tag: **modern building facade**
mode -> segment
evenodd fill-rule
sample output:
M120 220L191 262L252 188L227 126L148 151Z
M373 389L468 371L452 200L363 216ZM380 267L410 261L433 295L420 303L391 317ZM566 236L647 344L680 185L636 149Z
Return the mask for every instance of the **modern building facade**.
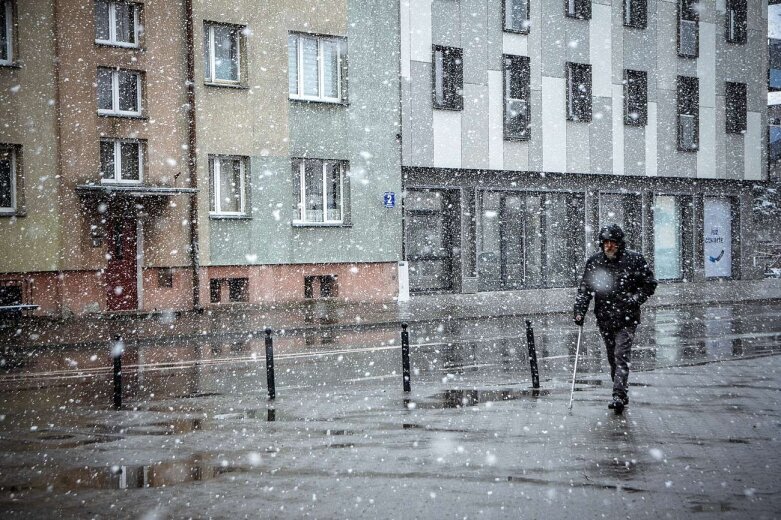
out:
M411 289L418 292L464 292L572 287L602 225L616 222L627 231L629 246L646 254L660 279L668 282L757 277L752 261L752 235L751 182L767 179L765 130L766 98L765 80L767 11L762 2L665 0L588 1L530 0L413 0L400 2L403 154L402 169L405 191L405 259L409 261Z

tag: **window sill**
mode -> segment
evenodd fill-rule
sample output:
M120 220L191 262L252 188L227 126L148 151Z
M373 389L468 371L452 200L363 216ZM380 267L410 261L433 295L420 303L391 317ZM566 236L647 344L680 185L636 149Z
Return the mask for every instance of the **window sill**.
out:
M1 218L23 217L27 215L26 214L15 209L11 210L5 209L0 209L0 218Z
M439 110L457 112L463 111L463 107L459 107L441 106L434 104L433 107L434 110Z
M647 126L647 121L637 121L631 120L633 121L624 120L624 124L625 126L634 127L638 127L642 128Z
M343 222L325 222L327 223L319 222L311 222L295 220L291 222L292 227L301 228L308 228L306 227L315 228L348 228L352 227L352 224Z
M0 62L0 68L13 69L21 69L22 67L20 63L15 61L13 62Z
M128 180L106 179L101 179L101 185L108 186L140 186L143 184L143 180Z
M518 30L505 28L504 27L503 32L513 34L528 36L530 32L530 29L522 30Z
M677 150L678 152L691 153L697 153L699 150L699 148L684 148L678 147Z
M149 120L148 116L142 114L138 115L127 114L109 113L102 113L98 112L97 116L104 118L116 118L120 119L143 120Z
M117 42L102 41L95 40L95 45L99 47L110 48L116 48L132 50L142 50L142 47L140 45Z
M321 99L315 99L295 97L289 97L289 101L293 102L305 104L319 104L337 106L349 106L349 101L340 101Z
M518 136L504 135L504 141L511 142L528 142L531 140L531 136Z
M208 81L204 81L204 85L208 87L212 87L232 89L241 90L249 90L249 86L244 84L238 83L218 82Z
M623 24L623 27L628 29L641 30L646 30L647 28L647 26L635 25Z
M251 220L252 218L251 216L244 214L229 214L209 212L209 218L213 220Z

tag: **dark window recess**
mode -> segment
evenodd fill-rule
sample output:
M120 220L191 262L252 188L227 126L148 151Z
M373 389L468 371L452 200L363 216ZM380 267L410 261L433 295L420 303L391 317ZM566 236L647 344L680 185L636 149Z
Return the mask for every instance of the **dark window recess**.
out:
M582 19L591 19L591 0L565 0L565 13L567 17Z
M248 302L248 295L249 283L248 278L227 278L223 279L210 279L210 303L220 303L225 301L224 296L227 296L227 301L232 302Z
M677 45L678 55L682 57L696 58L698 54L699 33L698 26L699 22L698 3L694 0L678 0L678 32Z
M647 0L623 0L623 26L640 29L645 29L647 26Z
M590 122L592 117L592 82L591 65L576 63L567 63L566 75L567 83L567 119L573 121Z
M23 301L23 295L22 286L17 284L11 285L0 285L0 306L22 305Z
M624 122L626 125L639 126L645 126L647 123L647 71L624 70Z
M456 110L463 110L463 53L461 48L433 46L433 83L432 88L434 108Z
M745 133L747 126L747 95L746 84L740 83L725 82L726 127L726 132L733 134L741 134Z
M321 275L319 276L306 276L304 279L304 297L307 299L314 299L316 294L317 294L319 298L332 298L338 296L338 277L335 275Z
M772 92L775 91L781 91L781 40L775 39L769 39L768 50L768 60L769 64L768 77L768 90Z
M747 43L747 0L727 0L726 25L726 41L730 43L743 44Z
M529 16L529 0L503 0L504 31L513 32L525 34L529 32L530 25Z
M682 151L698 151L699 102L698 77L678 76L677 83L678 139L678 149Z
M528 140L530 136L530 66L529 57L504 55L503 59L504 85L504 135L506 139Z
M173 288L173 272L171 268L162 268L158 270L158 287L163 288Z

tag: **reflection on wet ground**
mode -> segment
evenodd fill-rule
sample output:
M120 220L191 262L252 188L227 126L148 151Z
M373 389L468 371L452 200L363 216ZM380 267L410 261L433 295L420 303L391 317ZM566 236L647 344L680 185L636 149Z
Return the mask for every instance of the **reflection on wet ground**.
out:
M145 403L174 398L193 398L265 391L265 348L263 335L245 335L181 340L166 337L157 342L125 343L122 364L124 402L130 406L151 408ZM659 367L702 363L737 357L773 353L781 350L781 303L760 303L650 309L644 315L632 353L634 370L651 370ZM478 376L498 386L529 383L530 378L524 319L505 318L415 323L410 326L414 383L441 381L463 387ZM274 344L278 392L286 386L319 388L355 384L384 378L394 385L400 372L399 331L393 327L353 330L328 329L276 336ZM68 393L67 405L107 405L112 397L110 345L99 347L46 348L21 351L6 350L0 357L0 403L13 410L27 392L53 396ZM532 316L540 375L545 382L569 380L574 361L577 331L566 315ZM577 385L590 384L608 372L602 342L593 324L587 323L580 352ZM268 420L274 420L274 412L268 412Z

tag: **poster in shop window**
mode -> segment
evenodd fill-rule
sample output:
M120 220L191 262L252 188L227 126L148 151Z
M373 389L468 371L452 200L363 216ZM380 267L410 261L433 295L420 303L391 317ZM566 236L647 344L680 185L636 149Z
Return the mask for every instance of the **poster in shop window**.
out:
M704 228L703 232L704 242L705 277L730 277L732 273L732 266L731 247L732 243L731 214L731 205L729 199L715 198L705 198L704 203Z

